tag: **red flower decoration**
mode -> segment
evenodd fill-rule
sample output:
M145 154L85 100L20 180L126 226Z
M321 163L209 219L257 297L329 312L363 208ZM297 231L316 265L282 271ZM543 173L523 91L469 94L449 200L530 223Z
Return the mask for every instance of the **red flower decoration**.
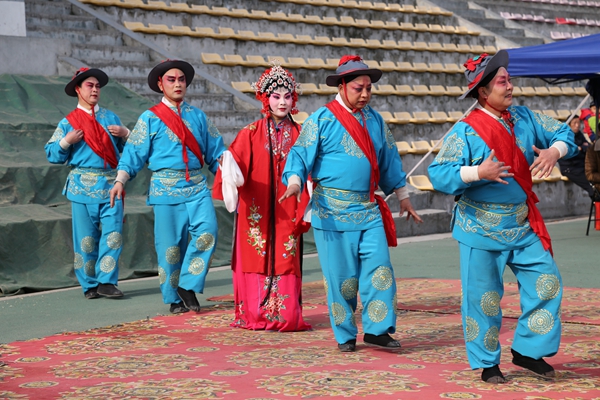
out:
M79 70L75 72L74 76L71 78L73 79L80 74L84 72L89 70L91 68L85 67L80 68Z
M359 62L363 60L362 59L359 55L346 55L341 58L338 66L340 66L350 61L355 61Z
M467 70L471 71L475 71L477 67L488 55L487 53L484 53L479 56L467 60L467 62L463 65Z

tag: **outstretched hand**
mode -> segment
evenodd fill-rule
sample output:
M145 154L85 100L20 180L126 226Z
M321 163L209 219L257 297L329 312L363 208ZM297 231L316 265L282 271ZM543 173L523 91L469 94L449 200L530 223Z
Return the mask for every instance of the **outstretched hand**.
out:
M530 171L532 172L532 175L542 179L550 175L560 156L559 150L553 147L546 149L540 150L535 145L531 147L538 156L534 161L530 167Z
M293 196L296 196L297 200L300 201L301 195L301 193L300 186L296 184L290 184L287 188L286 192L283 195L278 201L280 203L286 199Z
M409 198L406 198L400 201L400 210L399 215L401 218L404 214L404 212L407 212L407 215L406 220L408 221L412 215L414 221L418 224L424 222L413 207L411 202Z
M115 202L115 198L119 200L122 199L122 195L123 191L124 188L122 183L118 181L116 181L113 187L109 192L110 196L110 208L114 207Z
M508 182L501 178L511 177L515 174L507 172L512 166L506 166L504 162L494 161L495 153L493 149L487 159L482 162L478 167L477 171L480 179L495 181L504 184L508 184Z

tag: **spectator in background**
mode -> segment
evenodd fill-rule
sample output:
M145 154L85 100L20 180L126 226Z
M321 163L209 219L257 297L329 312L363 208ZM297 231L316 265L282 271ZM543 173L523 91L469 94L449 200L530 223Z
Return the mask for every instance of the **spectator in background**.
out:
M594 187L599 194L600 192L600 139L597 139L587 152L585 160L585 175L587 179ZM600 201L600 197L597 193L596 196L595 201Z
M578 147L579 153L573 157L568 159L562 158L558 161L561 173L569 178L569 180L584 189L591 198L593 195L593 188L592 186L586 177L585 170L586 151L587 151L589 144L586 140L581 130L581 121L578 115L575 115L572 119L569 125L574 135L574 142Z
M589 106L589 108L581 110L580 118L584 125L583 132L588 135L591 141L595 141L596 125L596 106L594 101L592 100ZM591 128L593 124L593 129Z

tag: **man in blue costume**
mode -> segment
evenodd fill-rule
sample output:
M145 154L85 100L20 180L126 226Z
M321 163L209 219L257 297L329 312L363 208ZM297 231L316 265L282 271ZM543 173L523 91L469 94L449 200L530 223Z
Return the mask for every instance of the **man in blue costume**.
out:
M555 370L542 358L553 356L558 351L561 334L560 307L562 295L562 279L553 258L550 238L536 204L538 200L532 189L532 175L547 177L560 157L572 157L577 151L571 130L567 125L522 106L512 106L513 87L508 71L508 53L502 50L492 57L485 54L465 62L468 89L461 98L472 97L478 101L476 108L448 134L439 153L428 169L435 190L457 196L453 219L453 237L459 242L462 289L462 314L466 348L470 365L474 369L483 368L481 380L491 383L502 383L506 381L499 367L501 352L499 341L502 313L499 305L503 294L503 273L507 264L518 279L522 313L519 319L511 347L513 363L548 379L555 377Z
M339 348L342 352L355 351L357 330L355 315L358 291L364 308L362 318L365 343L392 349L400 348L400 343L390 336L396 328L396 286L387 244L396 246L395 226L389 208L383 199L374 193L378 186L387 194L395 192L400 202L400 215L407 211L407 220L411 216L418 222L422 222L410 203L401 161L392 134L380 115L369 106L372 84L380 79L382 71L368 68L359 56L343 56L335 73L326 78L327 85L337 87L339 92L336 99L316 111L304 123L299 137L289 154L283 176L287 189L280 202L291 196L298 196L309 174L316 185L311 200L312 224L320 262L325 280L331 325Z
M75 258L74 262L75 274L84 292L85 299L94 299L100 296L111 297L122 297L123 293L116 287L118 283L118 263L122 249L123 201L117 201L114 207L110 206L109 190L117 174L116 169L120 153L129 134L129 130L122 126L118 116L114 113L98 106L101 88L108 83L108 77L102 70L84 67L77 71L65 88L66 95L79 98L77 108L59 123L52 137L45 146L48 161L55 164L68 164L71 168L63 192L72 203L72 221Z
M146 204L153 206L155 219L155 245L158 261L160 286L165 304L170 304L170 312L176 314L191 310L199 312L200 306L195 293L203 293L206 275L217 243L217 220L210 192L201 169L205 161L213 174L218 166L218 161L225 149L220 133L202 111L184 101L186 90L195 75L194 68L187 62L179 60L167 60L154 67L148 76L148 84L153 91L164 94L162 101L142 114L130 136L119 165L117 179L110 194L111 202L121 197L126 180L134 177L147 163L152 175ZM192 237L188 244L188 233Z

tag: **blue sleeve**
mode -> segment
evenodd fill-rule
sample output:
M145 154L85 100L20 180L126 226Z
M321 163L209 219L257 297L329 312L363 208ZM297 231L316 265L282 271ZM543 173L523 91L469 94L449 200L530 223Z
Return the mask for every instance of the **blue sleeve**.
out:
M394 138L389 128L379 115L380 123L382 124L384 133L383 144L379 153L378 158L380 173L380 177L379 186L387 196L396 189L406 186L406 174L402 168L402 162L398 152Z
M212 122L203 112L199 110L200 111L199 115L204 131L201 135L202 139L200 144L204 160L208 165L209 170L214 174L216 173L218 165L218 161L225 149L224 143L221 135L216 127Z
M483 180L469 183L465 183L460 176L461 167L479 165L488 157L491 151L479 136L474 132L470 126L463 122L458 122L453 129L444 140L443 144L438 154L428 169L430 179L435 190L452 195L460 195L467 189L473 186L485 184L490 182Z
M69 131L73 130L73 129L65 117L64 119L60 121L52 136L44 147L48 161L54 164L64 164L68 159L71 153L72 146L65 150L59 144L60 140L64 138Z
M160 122L159 118L149 118L151 111L146 111L140 116L125 145L117 169L127 172L131 178L135 177L139 171L143 169L149 158L152 146L151 134L153 126L152 121ZM155 131L158 128L154 127Z
M300 133L287 158L286 164L282 176L282 181L287 186L290 177L296 175L300 177L302 186L306 183L308 176L312 170L319 151L319 134L318 115L315 113L304 122Z
M574 139L574 135L570 127L566 124L543 114L535 112L525 108L526 111L530 113L534 128L535 134L535 146L541 149L549 149L555 142L560 141L564 142L567 146L568 152L563 158L568 159L578 154L578 147Z

